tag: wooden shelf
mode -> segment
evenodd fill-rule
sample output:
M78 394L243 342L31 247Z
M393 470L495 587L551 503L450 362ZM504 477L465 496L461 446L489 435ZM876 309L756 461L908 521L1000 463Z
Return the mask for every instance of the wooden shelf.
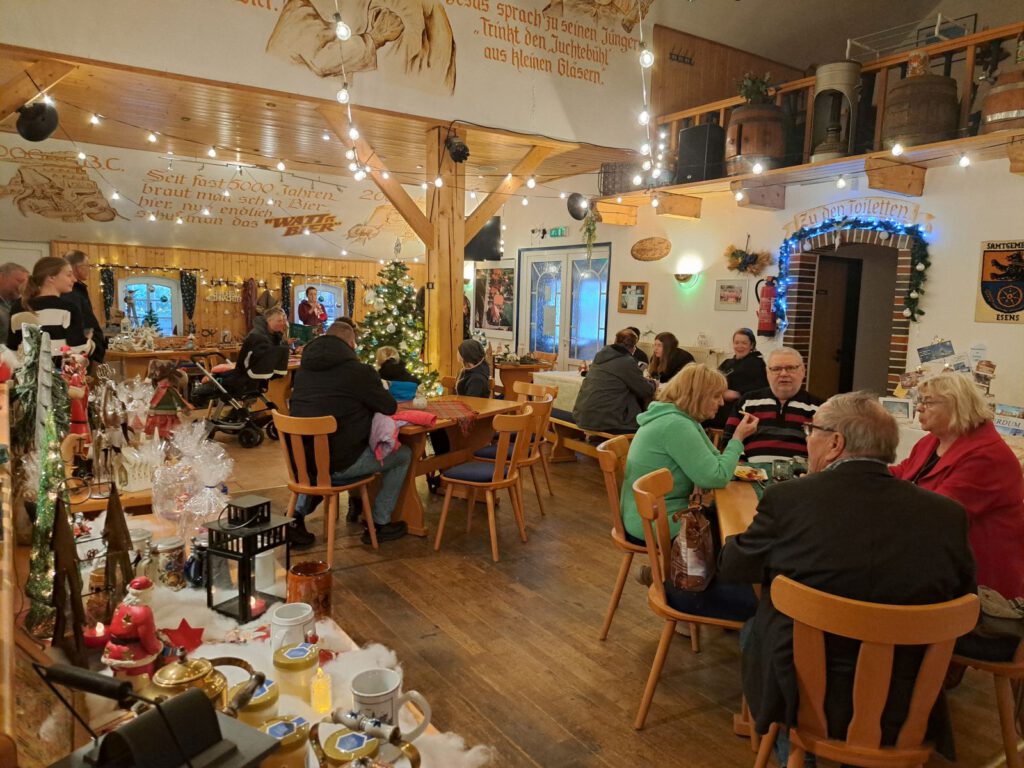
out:
M661 201L675 197L703 198L715 195L767 188L784 188L788 186L823 182L836 179L841 175L868 174L870 187L918 197L923 189L923 179L918 192L914 192L913 177L922 177L922 170L956 164L961 154L965 154L974 162L1010 157L1012 161L1024 152L1024 129L1016 129L907 148L901 156L896 157L886 150L818 163L808 163L770 170L760 174L746 174L678 185L673 185L602 197L597 200L599 211L603 205L635 208L649 204L656 194ZM1015 166L1011 161L1011 171L1021 173L1019 159Z
M121 506L126 510L132 508L150 507L152 503L152 493L150 489L138 492L120 493ZM72 512L76 513L91 514L105 511L110 498L91 498L80 503L75 503L71 505Z

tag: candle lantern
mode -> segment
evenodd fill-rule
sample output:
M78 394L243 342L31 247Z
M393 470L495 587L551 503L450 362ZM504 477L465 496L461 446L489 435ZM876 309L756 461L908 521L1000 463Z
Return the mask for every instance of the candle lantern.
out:
M263 614L272 602L283 600L284 583L280 586L281 595L276 584L256 583L256 555L284 547L286 568L290 567L290 552L286 534L287 518L270 514L270 500L250 495L233 500L228 506L227 513L216 521L207 523L208 537L205 577L208 607L233 618L242 623L246 623Z

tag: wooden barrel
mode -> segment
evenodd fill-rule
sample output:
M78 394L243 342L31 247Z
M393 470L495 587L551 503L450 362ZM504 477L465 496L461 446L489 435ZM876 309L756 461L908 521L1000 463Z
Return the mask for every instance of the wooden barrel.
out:
M887 95L882 132L882 145L888 149L898 142L905 146L921 145L956 138L959 116L956 79L935 75L925 75L903 79L894 84Z
M785 115L780 108L772 104L751 104L734 109L730 116L726 138L725 157L728 176L751 173L755 163L761 163L765 171L784 165L786 149Z
M1024 68L1000 73L995 85L989 90L983 103L980 132L985 135L999 130L1024 128Z

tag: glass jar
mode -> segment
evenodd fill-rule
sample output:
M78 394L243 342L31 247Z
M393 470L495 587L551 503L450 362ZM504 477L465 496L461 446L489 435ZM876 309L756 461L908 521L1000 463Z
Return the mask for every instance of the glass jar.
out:
M184 575L185 555L185 544L182 538L175 536L161 539L154 542L151 549L153 561L154 580L173 590L179 590L186 586L186 580Z
M263 768L305 768L310 725L305 718L295 715L282 715L268 720L259 726L260 731L277 739L279 746L278 750L266 758L262 764Z
M319 648L315 643L303 642L283 646L274 651L273 661L279 686L282 693L294 696L307 703L309 699L310 684L319 660Z

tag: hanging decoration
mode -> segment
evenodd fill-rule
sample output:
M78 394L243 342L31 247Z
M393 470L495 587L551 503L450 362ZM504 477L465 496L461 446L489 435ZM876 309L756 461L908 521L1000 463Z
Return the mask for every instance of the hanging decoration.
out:
M760 274L767 267L772 265L774 260L772 254L767 251L756 251L752 253L749 249L750 238L748 234L746 244L742 250L731 244L725 250L726 262L728 269L756 276Z
M193 320L196 302L197 292L197 277L195 272L183 270L180 274L179 281L183 309L187 318L188 334L195 334L195 325Z
M257 287L255 279L251 277L243 282L241 293L241 301L246 333L252 331L254 320L258 313L257 306Z
M436 373L430 371L421 356L425 333L421 317L416 311L416 293L406 264L394 259L378 271L379 284L367 290L365 300L372 309L362 321L360 329L360 356L364 362L373 365L376 351L380 346L391 346L399 350L410 372L429 388L437 378Z
M345 311L350 317L354 317L355 310L356 288L356 280L353 278L347 278L345 282Z
M845 230L858 230L882 232L888 235L908 238L911 261L909 282L904 299L903 317L913 322L926 312L920 308L920 300L925 291L923 286L927 279L927 272L931 265L925 233L919 224L907 225L892 221L857 217L827 219L816 225L802 228L796 231L782 243L779 252L778 292L775 301L775 314L779 321L779 331L784 332L788 323L787 317L788 289L790 281L789 262L792 253L799 249L802 241L829 232L839 233Z
M292 317L292 276L287 274L281 274L281 299L280 303L282 308L290 320Z
M101 293L102 293L104 316L106 321L110 322L110 311L114 301L115 295L114 273L112 268L108 266L102 266L99 272Z

